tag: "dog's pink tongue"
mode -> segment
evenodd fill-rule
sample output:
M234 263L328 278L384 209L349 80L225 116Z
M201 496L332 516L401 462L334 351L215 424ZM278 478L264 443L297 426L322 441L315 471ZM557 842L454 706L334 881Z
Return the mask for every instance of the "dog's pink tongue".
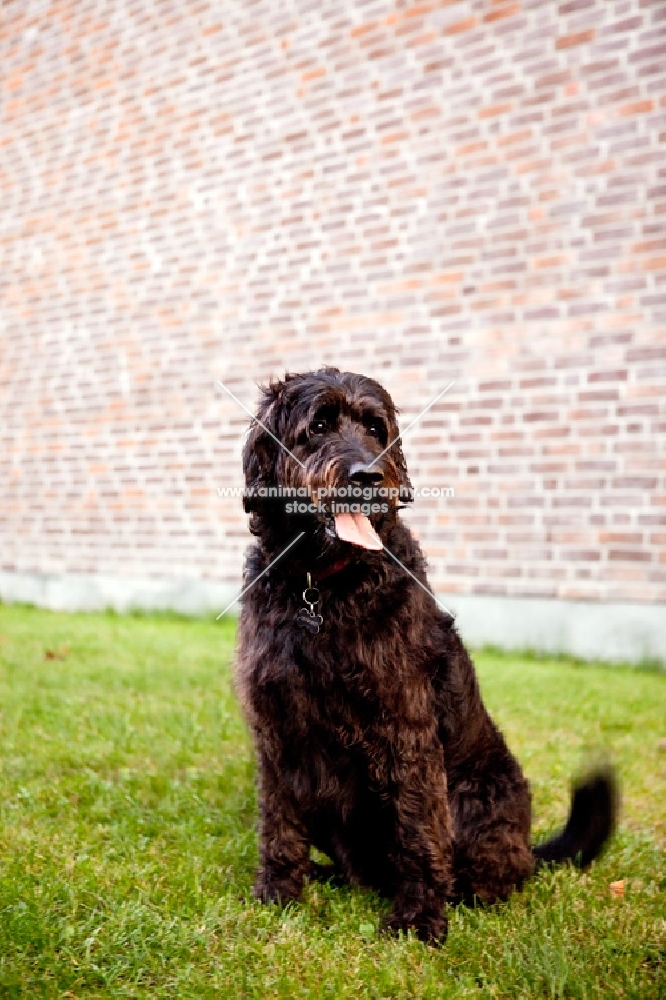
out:
M360 513L343 513L335 515L335 524L338 537L353 544L358 545L367 549L379 550L384 547L367 516Z

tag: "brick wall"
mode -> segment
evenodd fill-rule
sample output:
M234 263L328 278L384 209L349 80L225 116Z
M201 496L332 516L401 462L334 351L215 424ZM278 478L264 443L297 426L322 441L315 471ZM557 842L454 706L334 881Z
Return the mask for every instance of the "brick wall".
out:
M404 444L415 485L453 486L456 499L420 500L409 518L428 549L434 582L442 591L654 602L666 598L666 4L661 0L444 0L409 5L401 2L140 0L21 1L0 6L0 352L0 569L17 572L106 574L237 581L248 529L238 500L218 498L217 486L240 485L240 449L247 416L214 382L219 378L251 408L267 376L330 363L376 376L393 392L406 424L453 378L456 383L409 434Z

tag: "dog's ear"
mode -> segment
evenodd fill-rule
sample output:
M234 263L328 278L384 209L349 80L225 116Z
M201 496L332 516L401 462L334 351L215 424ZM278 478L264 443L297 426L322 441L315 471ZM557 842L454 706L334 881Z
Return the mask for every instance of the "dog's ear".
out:
M245 512L257 511L262 505L263 498L259 494L259 490L276 484L279 445L271 434L279 439L282 432L280 413L282 405L282 383L271 383L268 387L262 388L263 397L258 408L256 417L251 423L244 447L242 457L246 491L243 501Z
M399 474L400 502L405 503L412 502L414 498L412 485L409 476L406 463L402 449L401 441L399 438L391 447L390 452Z
M389 450L389 454L398 472L398 482L401 493L399 499L401 503L412 502L414 498L412 485L409 476L402 448L401 440L398 436L400 432L398 425L398 410L388 393L384 392L384 404L388 420L388 441L394 441Z

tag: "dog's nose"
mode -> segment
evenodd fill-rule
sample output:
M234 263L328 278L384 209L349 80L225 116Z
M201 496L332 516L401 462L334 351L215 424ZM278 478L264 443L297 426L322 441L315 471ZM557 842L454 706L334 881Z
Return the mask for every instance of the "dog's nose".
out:
M350 481L355 484L361 486L374 486L380 484L383 478L383 474L378 467L371 466L369 469L365 463L356 463L350 468L349 477Z

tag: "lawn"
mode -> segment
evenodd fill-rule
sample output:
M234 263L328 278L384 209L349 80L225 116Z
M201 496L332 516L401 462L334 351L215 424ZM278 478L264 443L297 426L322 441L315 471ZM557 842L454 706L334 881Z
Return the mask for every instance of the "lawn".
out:
M70 615L0 605L0 997L266 998L631 997L641 1000L666 996L664 949L666 878L664 873L666 736L665 674L485 651L476 656L484 696L532 782L536 835L541 836L564 820L570 776L586 761L610 753L621 775L623 800L620 830L607 854L585 874L566 867L541 874L507 904L485 910L460 908L451 914L448 943L436 950L410 937L388 938L376 931L388 904L367 892L313 884L301 904L279 909L246 901L257 858L255 772L251 744L234 697L230 669L234 640L234 622L160 616ZM612 895L609 884L624 881L623 895Z

